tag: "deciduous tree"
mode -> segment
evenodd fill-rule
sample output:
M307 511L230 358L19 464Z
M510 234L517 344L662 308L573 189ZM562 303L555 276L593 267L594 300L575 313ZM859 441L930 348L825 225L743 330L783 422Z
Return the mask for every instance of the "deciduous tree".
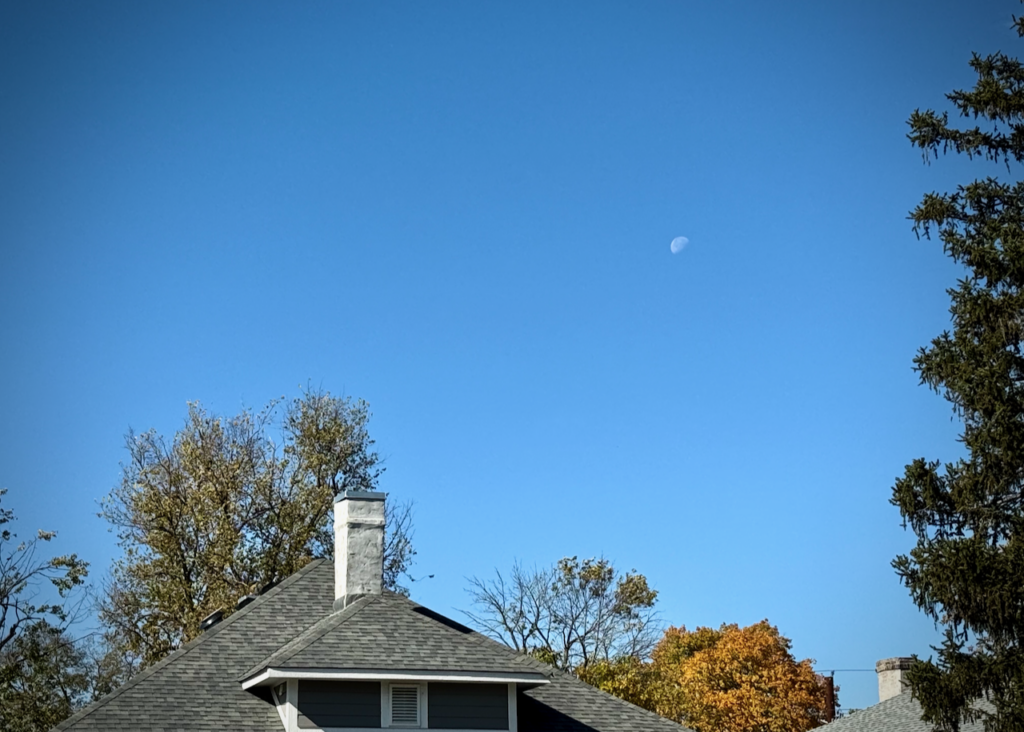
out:
M481 629L515 649L535 656L567 671L577 671L597 661L609 661L623 657L646 658L657 640L659 629L654 608L658 593L650 588L645 577L635 572L619 573L608 560L601 558L581 560L569 556L550 568L529 570L516 563L507 578L498 571L493 579L471 579L469 592L476 610L466 613Z
M669 628L654 649L650 661L628 657L593 663L578 672L580 678L607 692L701 732L804 732L827 721L829 711L837 701L835 696L813 671L809 660L797 662L789 652L791 642L765 621L745 628L729 624L717 629L703 627L688 632L685 627Z
M79 673L82 653L67 633L66 626L73 618L74 607L68 604L72 591L84 583L88 565L74 554L45 558L39 556L40 548L57 535L53 532L39 530L33 539L19 540L13 530L14 514L10 509L0 508L0 729L29 732L44 731L66 718L84 699L89 687L87 678ZM1 499L7 490L0 490Z
M630 656L610 660L600 660L577 670L578 678L616 697L669 718L680 719L683 702L682 689L670 677L662 672L662 668L654 663Z
M654 668L665 682L674 686L677 693L671 697L662 696L664 706L654 710L700 732L804 732L824 723L829 706L828 691L815 674L810 660L796 661L790 653L791 642L766 621L742 628L734 624L723 625L719 629L703 628L688 632L685 627L668 629L652 654Z
M383 469L367 430L369 415L366 403L311 390L288 403L278 423L279 405L276 401L260 412L245 410L230 419L211 414L196 403L190 404L185 424L169 442L153 431L127 434L128 462L123 465L122 481L105 500L102 513L116 528L126 555L116 563L100 609L112 655L107 658L112 678L124 677L154 662L197 635L201 619L217 609L230 613L239 598L288 576L316 557L332 557L333 498L341 491L373 490ZM385 583L393 589L412 559L410 506L391 506L386 517Z
M82 643L72 639L67 630L40 620L30 624L11 641L0 653L0 730L7 732L47 732L89 701L93 678L88 656Z
M917 661L908 674L910 686L923 708L924 719L942 730L957 730L961 721L982 719L988 732L1024 730L1024 462L1024 184L1012 175L1024 158L1024 68L1017 59L999 53L970 60L978 79L973 89L946 95L960 116L969 120L962 129L950 124L948 112L914 111L909 121L911 142L922 150L926 161L950 150L981 162L987 175L947 193L928 193L911 215L916 233L927 238L937 234L945 252L964 272L956 287L950 289L952 330L942 333L918 353L914 363L922 382L947 398L962 426L963 457L946 463L923 458L912 461L894 487L892 500L917 538L916 547L892 563L917 606L944 628L945 638L935 660ZM987 174L996 162L1008 173L1002 180ZM1017 35L1024 35L1024 19L1014 19ZM992 706L976 703L985 696Z
M14 511L0 507L0 651L15 640L22 631L40 621L46 621L59 626L69 620L68 596L75 587L82 585L88 572L88 564L72 554L43 559L37 556L41 542L48 543L56 536L55 532L39 530L33 539L19 541L13 531ZM47 585L52 586L52 594L48 595L44 592ZM7 493L7 489L0 489L0 500Z

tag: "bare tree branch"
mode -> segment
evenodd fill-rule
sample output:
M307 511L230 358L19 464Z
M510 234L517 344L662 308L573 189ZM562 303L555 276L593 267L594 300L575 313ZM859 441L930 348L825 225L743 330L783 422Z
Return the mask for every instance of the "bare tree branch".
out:
M516 562L507 578L497 569L493 579L470 578L468 591L475 610L462 612L482 631L518 651L532 654L568 671L584 668L596 661L606 661L629 656L640 660L647 659L662 630L654 607L658 593L650 589L644 576L633 572L620 575L608 560L601 558L582 560L571 557L562 559L552 568L526 569Z

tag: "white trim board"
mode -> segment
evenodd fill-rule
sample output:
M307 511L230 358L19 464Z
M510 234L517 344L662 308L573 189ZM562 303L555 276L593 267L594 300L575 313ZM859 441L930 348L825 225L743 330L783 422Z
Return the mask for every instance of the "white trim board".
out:
M300 679L329 680L356 680L394 682L432 682L495 683L514 684L531 687L549 684L550 680L539 673L502 673L480 672L365 670L269 668L242 682L242 688L246 690L258 686L278 683L283 680Z

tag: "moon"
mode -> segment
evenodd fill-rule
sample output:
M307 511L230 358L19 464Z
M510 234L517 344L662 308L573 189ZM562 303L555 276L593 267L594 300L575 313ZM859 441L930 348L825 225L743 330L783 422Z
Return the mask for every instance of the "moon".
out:
M689 241L687 237L680 236L673 239L670 245L670 249L673 254L677 254L685 248Z

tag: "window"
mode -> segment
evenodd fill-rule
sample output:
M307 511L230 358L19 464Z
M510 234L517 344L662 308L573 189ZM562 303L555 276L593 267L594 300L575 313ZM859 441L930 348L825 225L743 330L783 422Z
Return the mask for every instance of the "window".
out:
M394 727L420 727L420 685L402 685L392 684L390 688L390 725Z

